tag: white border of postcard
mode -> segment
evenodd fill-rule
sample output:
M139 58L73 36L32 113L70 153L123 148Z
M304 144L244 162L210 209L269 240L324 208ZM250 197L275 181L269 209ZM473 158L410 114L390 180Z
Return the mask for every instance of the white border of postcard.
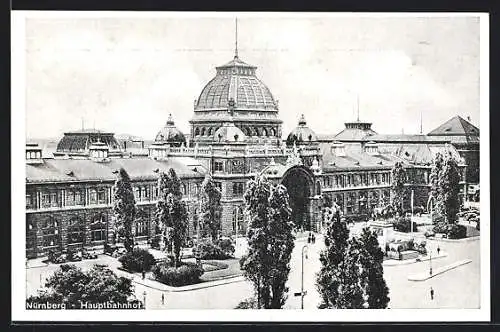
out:
M58 11L12 11L11 15L12 103L11 113L12 137L12 188L12 229L11 233L12 245L12 321L137 321L157 322L168 321L223 321L234 322L257 321L320 322L365 322L388 321L398 322L413 321L490 321L490 223L487 217L481 222L481 264L480 309L424 309L354 310L169 310L120 311L114 310L61 311L57 310L26 310L24 293L26 289L25 278L25 159L24 155L25 137L25 18L42 18L47 19L64 18L128 17L133 18L156 17L265 17L301 17L305 16L318 17L330 16L345 17L435 17L468 16L480 17L480 122L481 134L480 138L481 210L486 217L490 215L489 172L489 17L487 13L276 13L266 12L262 13L176 12L82 12Z

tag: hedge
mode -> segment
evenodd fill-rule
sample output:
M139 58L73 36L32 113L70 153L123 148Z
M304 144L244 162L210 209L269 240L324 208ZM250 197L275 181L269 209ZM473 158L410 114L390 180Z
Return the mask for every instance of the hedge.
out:
M217 260L218 259L226 259L232 257L234 253L235 249L233 243L228 239L220 240L215 244L210 241L206 241L200 242L199 246L195 247L195 251L199 251L199 257L204 260L213 259Z
M434 233L439 233L446 234L449 239L458 239L465 238L467 233L467 229L465 226L457 224L451 224L443 222L436 224L433 229Z
M197 265L193 263L184 263L179 267L176 268L169 265L170 264L157 264L153 269L153 274L156 280L164 284L171 286L181 286L195 284L200 282L200 278L203 273L203 269Z
M411 232L411 220L410 218L402 217L395 222L394 222L393 226L396 231L408 233L409 232ZM418 229L417 223L413 222L413 232L416 232Z
M128 252L122 256L118 259L124 269L135 272L150 271L152 267L155 263L155 257L146 250L141 248L134 248L133 252Z

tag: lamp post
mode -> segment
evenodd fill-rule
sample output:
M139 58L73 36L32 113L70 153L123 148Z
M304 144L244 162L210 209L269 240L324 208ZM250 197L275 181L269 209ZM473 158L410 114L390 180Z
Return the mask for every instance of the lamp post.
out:
M143 297L144 307L146 310L146 295L147 295L146 291L143 292Z
M304 298L305 294L304 289L304 255L307 260L307 245L305 245L302 247L301 268L301 309L304 309Z
M430 257L429 262L430 263L429 272L430 276L432 276L432 251L428 252L430 253Z

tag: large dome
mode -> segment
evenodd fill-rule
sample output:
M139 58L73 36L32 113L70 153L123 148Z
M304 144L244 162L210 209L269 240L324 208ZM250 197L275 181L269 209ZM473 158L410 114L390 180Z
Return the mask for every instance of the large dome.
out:
M160 130L156 136L155 142L167 143L175 146L179 146L186 142L184 134L176 127L171 114L169 114L169 117L164 127L160 129Z
M214 110L221 109L226 110L230 104L235 109L266 110L278 110L277 103L267 86L255 76L256 67L245 63L236 56L233 60L226 64L216 68L217 72L216 76L205 86L195 104L195 110Z
M313 130L308 127L305 118L303 114L302 114L297 127L291 131L287 138L286 143L289 146L293 145L294 143L298 145L301 144L306 144L310 143L317 142L317 136Z

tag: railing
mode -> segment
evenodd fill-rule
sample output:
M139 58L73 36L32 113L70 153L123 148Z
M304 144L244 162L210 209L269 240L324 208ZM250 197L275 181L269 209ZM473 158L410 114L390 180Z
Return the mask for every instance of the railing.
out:
M195 156L224 155L243 155L247 156L266 155L274 155L287 156L296 152L293 148L282 148L271 146L263 146L239 148L202 147L196 147L192 148L184 147L174 147L162 146L155 148L150 148L150 156L155 157L182 156ZM319 154L319 149L303 149L299 151L299 155L304 156L313 156Z

